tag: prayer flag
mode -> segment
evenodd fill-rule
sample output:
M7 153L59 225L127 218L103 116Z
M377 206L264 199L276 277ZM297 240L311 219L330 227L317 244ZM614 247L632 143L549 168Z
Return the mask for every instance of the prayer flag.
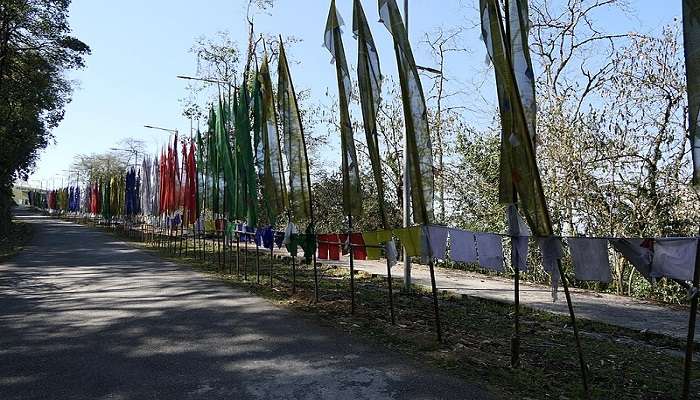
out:
M698 125L700 122L700 5L697 1L691 0L683 0L682 11L683 9L683 26L684 48L688 98L689 129L689 133L693 163L693 185L700 190L700 128Z
M404 150L408 159L408 171L403 172L409 174L413 209L413 218L416 223L423 224L429 223L433 218L433 189L434 183L433 172L432 149L427 117L427 111L422 86L413 55L408 36L395 0L379 0L379 8L380 20L392 34L396 56L403 102L405 128L407 137L407 146Z
M287 203L287 198L280 141L277 125L277 120L273 92L268 63L267 54L264 54L259 74L260 90L262 102L261 113L261 136L263 151L263 187L263 193L270 220L270 224L274 224L276 217L285 210Z
M508 51L509 46L506 41L502 21L500 7L497 0L480 0L480 6L482 22L482 35L495 70L500 113L502 122L499 198L502 203L512 203L514 198L513 187L517 191L523 212L533 232L539 237L552 235L551 226L534 153L534 145L528 130L528 121L520 95L511 57ZM520 11L528 4L521 0L513 0ZM526 54L527 42L521 40L520 45ZM523 86L528 87L529 83L525 82Z
M238 171L239 202L239 206L243 212L239 217L244 218L249 226L257 226L257 190L254 158L250 135L251 127L249 115L249 105L247 93L244 86L239 92L239 99L236 112L236 156Z
M280 36L278 70L278 99L280 116L282 121L284 143L289 171L289 189L288 193L290 205L295 219L312 219L310 181L305 140L297 101L282 40Z
M349 112L350 97L352 90L350 77L341 36L341 27L343 23L335 6L335 0L332 0L328 16L324 37L324 44L331 54L336 67L336 74L338 83L340 120L341 148L343 191L343 207L345 215L360 215L362 211L362 197L358 165L353 132Z
M362 7L360 0L354 0L353 17L353 32L358 42L358 60L357 67L359 91L366 141L376 187L380 214L384 229L390 228L384 205L384 186L379 147L376 119L380 102L381 88L381 76L379 60L377 50Z

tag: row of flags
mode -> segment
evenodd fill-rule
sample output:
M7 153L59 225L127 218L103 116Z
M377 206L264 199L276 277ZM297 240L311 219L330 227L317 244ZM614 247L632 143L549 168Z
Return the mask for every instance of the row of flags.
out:
M258 224L258 211L262 210L272 222L286 213L288 221L314 222L308 157L300 112L283 43L280 36L277 90L274 94L267 55L263 55L260 69L249 66L245 73L247 83L223 96L210 108L207 129L180 143L177 136L155 157L146 156L139 169L127 171L125 175L92 183L82 190L90 205L84 211L106 215L170 215L180 212L187 224L193 224L206 209L214 216L245 222L252 227ZM505 204L518 204L534 234L544 237L553 234L535 157L536 111L534 77L528 44L528 0L510 0L503 9L498 0L480 0L482 36L494 67L502 128L501 134L499 200ZM408 166L414 223L429 224L433 218L433 170L431 142L423 90L404 23L395 0L378 0L379 18L392 36L404 105ZM342 38L343 20L332 0L324 34L324 45L332 56L338 84L344 215L359 215L363 211L359 169L349 109L353 87ZM383 201L384 193L376 118L381 98L381 72L378 52L360 1L354 0L352 29L358 45L357 76L365 137L378 197L383 227L390 228ZM694 72L700 52L700 10L690 2L683 1L691 138L695 169L694 183L698 183L699 146L697 120L700 113L700 71ZM76 187L50 192L44 198L35 200L50 208L74 211L82 208L73 199L81 191Z
M429 223L433 218L433 173L432 150L425 98L405 26L395 0L379 0L378 9L380 20L392 36L400 81L405 123L407 170L403 172L409 176L414 222L421 224ZM379 58L376 46L360 1L353 0L353 32L358 44L357 77L366 142L374 180L376 186L382 226L386 229L390 228L384 205L384 188L377 130L377 115L381 98L381 75ZM349 109L352 91L352 84L342 39L343 20L332 0L324 34L324 45L331 55L335 66L338 87L343 193L343 211L346 216L359 215L362 211L362 196L359 169Z
M219 98L218 103L210 109L206 131L180 144L177 136L158 156L144 158L140 170L108 181L91 183L90 190L112 195L108 203L102 196L101 213L106 216L121 214L171 215L179 212L190 225L207 209L214 216L245 222L252 227L257 225L259 207L273 221L286 212L288 220L313 222L312 195L307 152L301 117L283 44L280 37L276 102L274 97L267 56L263 56L260 69L248 69L244 75L251 82ZM552 233L534 155L535 116L534 81L527 43L527 4L525 0L510 1L508 20L503 20L497 0L481 0L482 33L495 69L503 129L501 156L501 201L512 204L518 194L521 209L536 234L546 236ZM406 153L414 223L426 224L433 220L433 173L432 150L424 93L405 27L395 0L378 0L379 18L392 36L401 86L406 132ZM354 0L353 29L358 45L357 77L366 140L384 228L390 228L384 207L384 189L376 122L381 96L381 73L378 53L360 0ZM352 82L342 39L342 18L331 0L323 42L333 58L338 82L344 215L359 215L362 211L362 197L358 162L349 110ZM511 32L511 38L505 38L505 31Z

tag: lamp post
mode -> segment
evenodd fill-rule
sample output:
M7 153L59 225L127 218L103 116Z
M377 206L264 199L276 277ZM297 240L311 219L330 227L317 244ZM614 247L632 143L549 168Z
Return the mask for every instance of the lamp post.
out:
M176 129L170 129L156 126L148 125L144 125L145 128L164 131L171 133L176 134L178 133L178 130Z
M135 166L138 166L138 150L130 148L121 148L113 147L109 149L112 151L122 151L130 153L129 159L127 162L128 165L130 162L131 156L133 153L135 160Z
M228 88L229 94L229 98L233 90L233 86L231 82L220 80L215 79L198 77L194 77L183 75L177 75L176 78L185 80L189 80L206 82L215 84L220 85L224 85ZM219 89L219 96L220 94L220 87Z

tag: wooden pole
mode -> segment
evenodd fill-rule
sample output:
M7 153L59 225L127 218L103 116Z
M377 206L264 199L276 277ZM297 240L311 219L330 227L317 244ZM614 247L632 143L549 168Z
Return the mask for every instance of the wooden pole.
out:
M260 282L260 274L259 255L259 245L257 241L255 242L256 248L255 248L256 268L256 282L259 286Z
M514 272L513 278L514 290L514 332L511 338L511 367L516 369L520 364L520 302L519 283L520 275L516 242L517 238L520 234L520 226L517 211L516 200L517 202L517 195L515 195L514 203L508 206L507 213L507 217L509 229L511 248L511 266Z
M698 307L698 298L700 295L698 292L700 287L700 243L697 243L695 267L694 267L693 290L693 295L691 302L689 321L685 358L684 363L684 376L682 394L682 399L685 400L689 399L690 391L690 384L693 360L693 356L695 344L694 339L696 322Z
M292 255L292 293L295 294L296 292L296 256L294 255Z
M557 266L562 282L564 289L571 322L573 328L576 346L579 360L585 399L590 399L590 395L587 376L587 367L585 362L581 345L580 337L572 303L567 279L564 273L563 267L560 259L557 259Z
M312 256L312 261L314 265L313 271L314 273L314 291L315 303L318 303L319 299L319 281L318 277L317 260L317 252L315 248L313 255ZM314 239L316 242L316 237L314 233ZM317 242L316 244L316 248L318 246Z
M236 228L236 273L238 277L240 274L240 233Z
M429 255L428 261L429 263L429 269L431 281L431 286L433 303L435 322L436 333L438 342L442 342L442 333L441 320L439 310L439 302L436 283L434 267L434 262L430 240L430 236L427 230L427 225L424 225L421 229L426 228L424 233L426 236ZM425 209L423 215L426 215Z
M273 244L270 250L270 261L269 274L270 288L274 288L273 281L273 273L274 253L274 241Z
M393 287L391 271L391 262L387 256L387 267L388 289L388 297L390 310L390 314L391 324L395 326L395 317L393 301Z
M248 252L248 238L247 227L244 227L244 266L243 270L244 274L244 280L247 280L247 269L248 261L247 263L248 257L247 258Z
M353 229L352 216L351 212L348 216L348 243L349 253L350 275L350 281L351 303L351 314L354 315L356 306L355 305L355 296L354 263L354 250L352 242L352 231Z

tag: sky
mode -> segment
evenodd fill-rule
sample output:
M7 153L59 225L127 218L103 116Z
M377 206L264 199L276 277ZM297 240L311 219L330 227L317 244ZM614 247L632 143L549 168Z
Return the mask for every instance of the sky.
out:
M33 186L54 187L67 180L71 163L76 155L106 152L123 138L132 137L144 140L150 151L154 152L168 140L167 133L143 128L148 124L189 132L190 121L182 116L181 98L186 97L186 82L178 79L176 75L196 75L196 58L188 51L199 36L213 37L218 31L228 31L243 49L247 41L246 0L205 0L197 2L182 0L72 0L69 19L73 34L91 47L92 53L86 60L86 68L67 74L76 84L72 102L66 107L65 120L54 130L55 142L43 151L29 182ZM468 83L481 82L484 92L466 92L457 100L466 103L495 103L493 74L485 63L486 55L478 27L478 0L409 0L409 33L417 64L435 67L435 62L424 42L425 36L439 28L465 27L459 43L467 50L448 59L446 74L454 83L469 87ZM256 33L291 35L302 40L287 49L296 91L308 89L314 102L321 103L331 101L327 93L336 93L335 70L328 51L321 46L330 0L277 0L273 9L254 15ZM681 0L630 0L632 15L600 15L601 21L613 31L654 33L681 16ZM396 76L393 47L389 33L378 21L377 0L362 0L379 53L383 75ZM346 25L343 39L349 64L356 64L356 42L352 36L352 0L335 0Z

